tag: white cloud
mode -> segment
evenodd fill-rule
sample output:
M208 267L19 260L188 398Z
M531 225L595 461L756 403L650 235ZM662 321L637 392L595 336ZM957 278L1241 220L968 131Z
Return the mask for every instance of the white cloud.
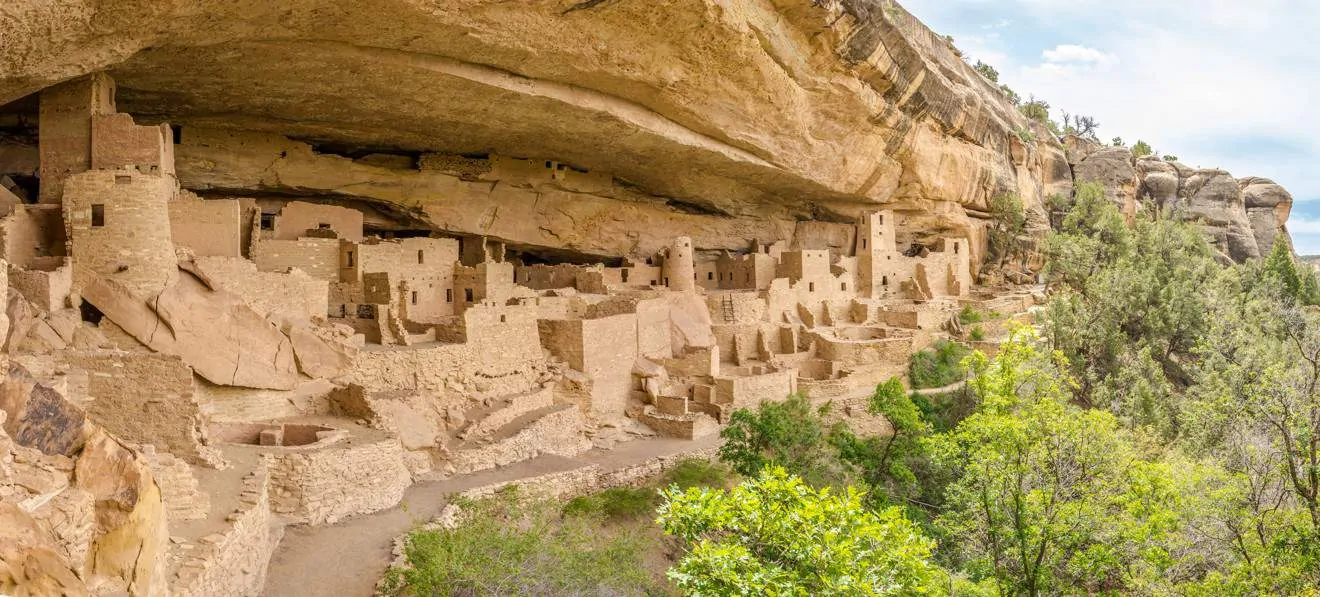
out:
M1320 100L1320 54L1313 49L1314 30L1320 29L1320 1L1304 0L1160 0L898 0L939 32L954 35L960 48L998 68L1002 81L1024 96L1035 94L1059 110L1092 116L1100 122L1103 138L1143 139L1164 152L1176 154L1192 166L1223 167L1239 177L1251 175L1270 177L1289 188L1299 200L1320 199L1320 167L1320 119L1313 117L1315 103ZM965 41L1003 19L1013 23L996 37L982 36L969 46Z
M1063 44L1043 52L1042 56L1048 63L1083 63L1101 65L1113 64L1119 61L1117 56L1096 49L1074 44Z

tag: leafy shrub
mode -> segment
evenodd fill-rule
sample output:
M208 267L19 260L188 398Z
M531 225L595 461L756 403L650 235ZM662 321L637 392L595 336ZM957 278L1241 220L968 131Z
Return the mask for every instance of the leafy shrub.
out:
M1151 146L1142 140L1138 140L1132 149L1133 156L1138 158L1154 154Z
M668 575L688 595L859 595L924 594L941 590L948 579L930 560L935 542L927 538L896 507L874 512L863 505L860 492L852 488L843 491L817 490L780 468L773 468L731 490L668 490L658 518L666 533L680 538L690 549Z
M719 459L744 476L754 476L768 466L780 466L805 479L814 486L839 485L846 484L850 476L838 460L828 440L829 431L823 417L828 408L814 408L804 394L794 394L782 402L768 402L761 404L757 410L739 409L731 415L728 425L719 434L726 440L719 450Z
M986 338L986 333L984 329L979 325L972 327L969 336L972 341L982 341Z
M1166 155L1162 157L1162 159L1167 162L1175 162L1179 161L1179 160L1178 156L1172 155Z
M966 372L960 362L972 352L969 348L961 344L941 339L933 348L914 353L910 358L909 377L913 389L937 388L947 386L966 378Z

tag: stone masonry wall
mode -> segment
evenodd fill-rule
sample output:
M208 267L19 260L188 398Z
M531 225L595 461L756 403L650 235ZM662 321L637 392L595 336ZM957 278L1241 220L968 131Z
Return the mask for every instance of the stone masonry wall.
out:
M340 239L312 238L302 238L295 240L258 240L253 243L251 257L260 271L284 273L291 268L299 268L313 278L330 282L339 282Z
M10 288L18 292L36 307L49 313L65 308L72 284L72 267L65 264L50 271L21 269L12 265L8 269Z
M263 272L252 262L242 258L224 257L200 257L195 260L197 269L222 288L240 296L246 304L258 312L277 321L284 318L304 319L327 316L329 282L314 278L300 270L288 273Z
M268 486L268 469L266 463L260 463L254 471L243 478L238 507L225 518L227 527L224 531L203 537L184 557L172 582L171 591L175 597L248 597L259 595L264 584L267 567L275 544L270 535L272 525Z
M119 437L133 442L154 445L195 464L206 462L209 457L200 440L201 413L195 395L192 370L179 357L153 353L135 353L107 351L69 353L63 358L69 366L85 370L88 375L87 401L85 407L88 417Z
M242 233L241 206L239 200L204 200L184 191L169 204L169 211L172 239L176 246L189 249L194 256L242 257Z
M388 438L362 443L352 438L314 451L292 451L273 454L271 468L272 509L275 513L311 524L333 523L345 516L373 512L394 506L402 499L404 491L413 482L405 463L405 452L398 439Z
M326 224L338 234L340 238L355 242L362 241L363 221L363 213L354 209L331 205L296 201L285 204L275 219L273 238L281 240L296 240L306 235L307 230L320 228L322 224Z

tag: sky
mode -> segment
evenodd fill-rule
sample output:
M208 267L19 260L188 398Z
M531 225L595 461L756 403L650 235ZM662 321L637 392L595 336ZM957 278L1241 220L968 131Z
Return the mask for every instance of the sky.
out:
M1001 80L1027 99L1031 94L1050 103L1056 121L1063 110L1096 118L1102 140L1120 137L1129 145L1143 139L1161 154L1173 154L1189 166L1225 168L1236 177L1259 176L1273 179L1293 193L1295 203L1288 225L1300 254L1320 254L1320 54L1314 46L1320 34L1320 0L899 0L902 5L938 33L950 35L969 61L983 60L999 70Z

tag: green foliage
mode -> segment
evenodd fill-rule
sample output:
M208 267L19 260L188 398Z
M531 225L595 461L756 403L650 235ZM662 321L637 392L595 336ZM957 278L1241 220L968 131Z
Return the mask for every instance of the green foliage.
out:
M1320 288L1318 288L1314 272L1307 266L1298 266L1287 243L1282 241L1276 242L1262 265L1265 278L1280 288L1285 296L1304 305L1320 305Z
M972 351L964 345L944 340L936 342L933 348L917 352L911 356L909 366L909 379L914 389L938 388L950 385L966 378L966 370L960 362Z
M940 570L930 561L935 542L927 538L895 508L874 511L863 506L861 494L852 488L836 493L827 488L817 490L777 466L730 490L672 489L665 491L665 503L659 508L659 522L665 532L680 539L690 550L668 574L679 589L690 595L912 595L938 593L946 582Z
M999 86L1000 91L1004 94L1006 99L1014 106L1020 106L1022 102L1021 96L1004 83Z
M1122 147L1126 145L1121 137L1114 137L1111 142L1112 147Z
M1191 223L1160 217L1138 219L1130 227L1098 185L1079 185L1076 202L1060 229L1046 241L1047 279L1057 291L1049 306L1047 336L1071 363L1070 372L1081 384L1076 396L1084 404L1108 407L1130 424L1152 425L1171 438L1178 429L1176 389L1187 382L1186 364L1207 326L1206 288L1221 269L1203 233Z
M976 309L969 305L965 305L959 312L958 316L961 323L965 325L979 323L1000 318L1002 314L996 311L983 312Z
M1186 548L1181 495L1173 478L1175 468L1142 456L1133 440L1107 411L1082 409L1070 403L1072 383L1066 373L1066 363L1059 354L1040 351L1034 333L1016 329L993 362L977 352L971 360L976 375L971 383L982 405L951 432L932 437L931 449L938 462L951 469L953 481L946 489L944 511L936 523L949 537L954 557L971 575L992 578L1001 594L1118 593L1167 593L1174 583L1183 580L1175 552Z
M973 341L979 342L984 340L986 336L986 331L979 325L975 325L971 330L969 334L969 338Z
M1133 156L1138 158L1154 154L1151 146L1142 140L1138 140L1132 149Z
M1164 155L1162 158L1163 161L1170 162L1175 162L1179 161L1178 156L1172 155Z
M1025 240L1027 233L1027 222L1024 204L1017 195L999 195L991 199L990 208L992 219L988 232L989 240L989 259L1001 265L1024 256Z
M406 540L405 555L409 568L390 572L386 580L387 595L459 595L640 594L664 592L643 565L642 559L647 539L640 534L626 530L603 531L598 519L583 517L558 517L558 503L520 500L514 491L502 496L464 504L460 524L454 529L413 531Z
M719 459L743 476L754 476L766 467L777 466L803 477L814 486L846 485L851 473L838 459L828 440L829 432L823 418L825 408L815 409L805 395L796 394L781 402L767 402L760 405L757 411L739 409L730 416L729 424L720 433L725 442L719 449Z
M993 67L979 60L973 65L973 69L989 81L993 83L998 83L999 79L999 72Z
M1019 111L1026 117L1031 120L1047 125L1050 123L1050 106L1048 102L1037 99L1033 96L1026 102L1019 106Z
M1023 143L1028 144L1034 143L1036 139L1034 133L1029 129L1025 127L1018 127L1016 130L1016 134Z

